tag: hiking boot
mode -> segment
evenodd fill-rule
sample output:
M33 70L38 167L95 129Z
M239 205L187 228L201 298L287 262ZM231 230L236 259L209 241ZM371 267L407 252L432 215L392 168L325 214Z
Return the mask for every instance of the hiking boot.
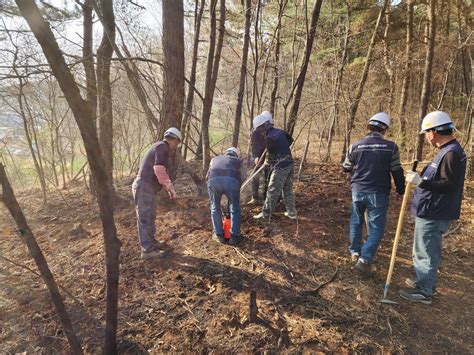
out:
M244 237L241 235L236 236L232 235L229 241L229 245L230 245L234 246L239 244L240 243L244 240Z
M425 304L431 304L432 302L432 297L425 294L420 290L415 288L416 289L400 289L399 292L400 297L404 299L409 301L422 303Z
M359 258L359 253L351 253L351 261L353 262L357 262Z
M253 219L260 220L268 219L268 216L265 216L263 212L259 213L258 215L254 215L253 218Z
M287 217L292 220L296 220L297 219L297 215L296 212L293 212L291 213L287 211L283 214Z
M227 241L224 237L223 235L218 235L214 233L212 235L212 239L220 243L225 244Z
M417 288L416 284L416 280L408 278L405 279L405 284L410 287L410 288L415 289ZM437 294L436 289L436 287L433 287L433 296L435 296Z
M354 267L357 271L366 276L371 276L370 265L369 263L364 260L360 258L359 258L357 262Z
M144 260L152 259L157 258L161 258L167 255L168 250L165 250L161 248L156 244L154 244L150 249L141 251L141 259Z

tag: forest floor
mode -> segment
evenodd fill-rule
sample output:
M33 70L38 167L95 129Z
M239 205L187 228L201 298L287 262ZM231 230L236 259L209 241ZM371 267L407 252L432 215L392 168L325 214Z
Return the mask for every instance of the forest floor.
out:
M386 234L376 257L373 278L363 278L354 270L347 248L351 196L347 178L336 165L309 163L295 189L299 217L296 223L283 216L283 206L279 207L269 225L252 220L260 209L242 204L242 230L247 240L237 247L218 244L211 239L211 224L207 198L197 198L187 176L177 182L178 201L170 206L160 206L157 219L157 238L168 243L174 249L165 259L142 262L137 241L136 220L130 189L131 179L124 179L117 184L117 191L124 201L116 206L116 222L119 236L122 241L118 339L120 353L203 352L227 353L276 352L349 352L450 353L463 354L474 353L473 241L474 219L473 182L468 182L461 220L454 223L454 231L444 239L444 257L439 273L438 291L432 305L414 304L399 299L398 290L413 273L411 258L413 219L407 212L389 297L400 304L386 305L379 302L382 296L400 205L393 200L390 210ZM60 192L53 192L48 205L44 208L39 192L23 191L17 194L29 222L57 280L70 294L64 296L71 316L86 352L99 353L103 339L105 296L104 258L102 232L95 201L80 182ZM2 353L59 353L68 348L42 279L19 264L37 270L4 207L0 211L0 341ZM257 294L258 320L249 323L249 296L252 290Z

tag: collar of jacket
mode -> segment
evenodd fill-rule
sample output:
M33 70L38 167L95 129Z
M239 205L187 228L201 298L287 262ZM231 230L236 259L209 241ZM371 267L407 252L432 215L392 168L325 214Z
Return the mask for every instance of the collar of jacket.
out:
M377 132L371 132L367 134L366 137L378 137L382 138L384 137L381 133Z

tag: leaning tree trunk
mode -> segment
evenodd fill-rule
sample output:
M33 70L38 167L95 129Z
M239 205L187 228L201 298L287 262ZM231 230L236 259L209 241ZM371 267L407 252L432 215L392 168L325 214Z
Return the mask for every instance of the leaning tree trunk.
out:
M414 4L414 0L407 0L407 25L405 61L405 64L403 80L399 109L400 129L400 134L401 138L400 143L400 147L403 148L406 146L406 128L407 120L405 116L406 114L406 110L408 97L409 87L410 82L412 73L412 57L413 35L413 22Z
M341 156L341 162L344 160L348 147L350 143L351 133L354 126L354 123L360 101L362 97L365 85L367 80L370 67L372 60L372 56L373 50L375 46L378 30L380 26L383 15L388 4L389 0L385 0L381 9L380 10L372 36L367 53L365 60L365 63L362 75L358 84L355 98L350 106L350 110L349 117L346 124L346 135L342 153Z
M106 171L110 182L113 182L113 116L112 99L110 77L110 71L111 59L113 52L113 47L112 45L115 41L115 21L112 0L101 0L100 5L102 16L104 20L104 24L108 30L103 32L101 43L97 51L97 86L99 106L99 139L102 153L104 158Z
M245 0L245 29L243 47L242 54L242 58L240 72L239 90L238 92L236 109L234 121L234 128L233 135L232 146L237 147L239 138L240 129L244 94L247 69L248 52L250 39L251 12L251 0Z
M106 322L104 346L104 353L109 354L117 353L116 335L117 327L119 264L120 244L115 227L111 183L108 179L100 147L96 129L91 119L93 113L89 105L81 96L79 88L67 64L48 23L43 18L34 0L15 0L21 14L25 19L41 47L46 58L72 111L82 136L87 155L88 161L97 190L97 198L103 228L106 260L107 282L106 291L107 295Z
M196 72L199 50L199 43L201 24L204 9L205 5L205 0L201 0L199 9L196 9L195 28L193 48L192 64L191 67L188 92L186 99L186 106L184 112L183 119L181 125L183 137L183 142L186 142L189 129L188 128L189 122L192 116L193 103L194 99L194 89L196 81ZM187 150L188 148L186 144L184 147L183 159L186 160ZM196 6L198 4L196 1Z
M316 27L319 19L320 11L323 0L316 0L312 13L311 22L310 28L307 36L306 43L305 51L299 75L296 82L296 88L295 95L293 99L293 103L290 112L289 118L286 129L291 136L294 131L296 125L298 112L299 108L306 75L309 62L311 54L316 31Z
M18 203L6 174L4 167L0 162L0 183L2 187L2 194L0 194L0 199L9 211L15 221L19 231L21 239L26 245L31 256L34 260L43 279L47 287L60 322L68 340L72 354L83 354L80 342L77 337L55 280L53 275L41 250L28 224L21 208Z
M162 137L167 128L172 127L181 128L181 122L183 113L184 99L185 94L184 89L184 19L183 0L163 0L162 12L163 32L163 46L164 60L163 73L164 81L163 104L163 112L160 124L160 129L158 133L158 137Z
M210 163L210 149L209 126L213 100L217 79L225 29L225 0L220 0L220 16L219 37L217 41L217 45L215 45L216 25L216 16L215 11L217 3L217 0L212 0L210 5L211 15L211 24L210 39L207 68L206 79L205 98L203 107L202 122L202 141L203 145L202 149L203 153L203 173L206 173Z
M435 5L437 0L430 0L428 10L428 21L429 19L428 28L428 43L425 61L424 73L422 90L420 102L420 106L418 118L419 118L419 127L421 127L422 120L426 116L428 108L431 88L431 79L435 44L436 28ZM421 161L423 148L424 134L419 134L417 139L416 154L416 159Z

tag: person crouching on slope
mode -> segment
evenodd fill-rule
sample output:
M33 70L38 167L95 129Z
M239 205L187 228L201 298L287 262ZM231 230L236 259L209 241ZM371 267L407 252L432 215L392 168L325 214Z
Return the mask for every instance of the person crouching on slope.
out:
M226 150L225 154L214 157L211 161L207 175L208 181L208 188L213 229L213 239L221 243L226 243L223 227L222 218L221 201L222 195L226 195L229 204L231 223L231 236L229 242L230 245L238 245L243 239L240 232L241 215L240 202L240 189L242 182L242 162L238 148L232 147Z

